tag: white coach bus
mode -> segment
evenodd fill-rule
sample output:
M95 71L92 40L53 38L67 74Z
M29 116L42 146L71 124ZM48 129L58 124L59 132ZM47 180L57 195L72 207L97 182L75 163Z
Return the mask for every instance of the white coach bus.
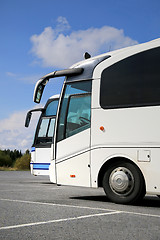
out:
M148 194L160 195L160 38L150 42L129 47L111 52L91 58L86 54L87 59L74 65L70 68L66 70L56 71L46 75L39 80L35 86L34 101L39 104L44 88L49 80L56 77L65 76L64 82L60 97L57 113L55 127L53 157L49 168L51 181L57 184L90 187L94 188L103 187L106 194L112 202L125 204L134 203Z
M31 119L32 113L33 112L35 112L40 111L41 113L37 126L36 130L33 144L31 150L31 159L30 166L31 174L36 175L34 176L41 175L49 175L49 168L51 161L53 153L53 144L54 128L57 109L59 99L59 95L55 95L48 99L48 100L44 108L33 109L28 112L26 117L25 126L28 127Z

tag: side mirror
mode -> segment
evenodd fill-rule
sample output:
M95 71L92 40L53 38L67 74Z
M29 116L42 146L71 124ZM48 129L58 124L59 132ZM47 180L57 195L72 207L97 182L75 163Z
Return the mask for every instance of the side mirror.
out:
M25 123L25 127L28 127L29 126L32 114L30 111L29 111L26 116Z
M28 127L29 126L32 115L32 112L36 112L39 111L43 112L44 110L44 108L36 108L38 109L33 109L28 112L26 116L25 123L25 127Z
M40 103L43 92L44 89L46 85L49 80L49 79L44 78L43 80L43 78L39 80L36 84L34 91L33 101L36 103Z
M45 86L46 85L40 84L37 88L35 92L34 101L34 102L39 103L40 103L40 102L43 92Z

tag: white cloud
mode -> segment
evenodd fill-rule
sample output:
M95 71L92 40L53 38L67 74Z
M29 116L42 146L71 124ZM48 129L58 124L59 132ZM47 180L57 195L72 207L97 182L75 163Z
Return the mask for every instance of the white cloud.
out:
M0 149L15 149L22 150L24 153L26 149L30 149L31 146L33 142L33 140L35 129L39 115L40 114L33 114L29 128L25 128L24 124L27 111L20 111L22 112L17 112L11 115L9 118L0 120Z
M60 15L57 19L57 27L56 25L57 34L60 32L66 31L70 29L71 28L66 18L61 16Z
M137 44L137 41L133 40L125 35L123 31L109 26L104 26L100 28L90 28L85 30L73 31L68 34L63 33L71 28L66 18L60 16L57 21L58 23L55 28L50 27L46 27L42 33L38 35L34 35L30 38L33 45L32 52L36 57L42 61L43 65L48 67L52 66L60 68L68 67L74 63L82 59L84 52L89 52L92 56L106 52L110 49L112 50L132 45Z

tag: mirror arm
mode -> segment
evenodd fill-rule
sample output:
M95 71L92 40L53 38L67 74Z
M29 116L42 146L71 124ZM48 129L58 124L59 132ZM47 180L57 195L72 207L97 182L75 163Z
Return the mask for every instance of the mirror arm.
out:
M36 103L40 103L43 92L44 89L49 80L49 79L57 77L68 76L73 76L78 75L82 73L84 69L82 68L73 68L69 69L66 69L52 72L46 75L41 78L40 79L36 84L34 91L33 100Z
M29 111L28 112L26 116L25 123L25 127L28 127L32 116L32 112L36 112L39 111L43 112L44 110L44 108L36 108L38 109L33 109Z

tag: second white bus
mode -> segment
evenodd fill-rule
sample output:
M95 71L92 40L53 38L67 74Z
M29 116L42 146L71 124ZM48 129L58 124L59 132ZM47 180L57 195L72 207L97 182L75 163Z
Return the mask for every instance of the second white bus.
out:
M36 112L39 111L41 112L36 129L33 144L31 148L31 159L30 166L31 174L36 176L41 175L49 175L49 168L51 161L53 153L53 145L54 129L57 110L58 103L59 99L59 95L55 95L51 97L50 97L43 108L33 109L28 112L26 117L25 126L28 127L31 119L32 112Z

